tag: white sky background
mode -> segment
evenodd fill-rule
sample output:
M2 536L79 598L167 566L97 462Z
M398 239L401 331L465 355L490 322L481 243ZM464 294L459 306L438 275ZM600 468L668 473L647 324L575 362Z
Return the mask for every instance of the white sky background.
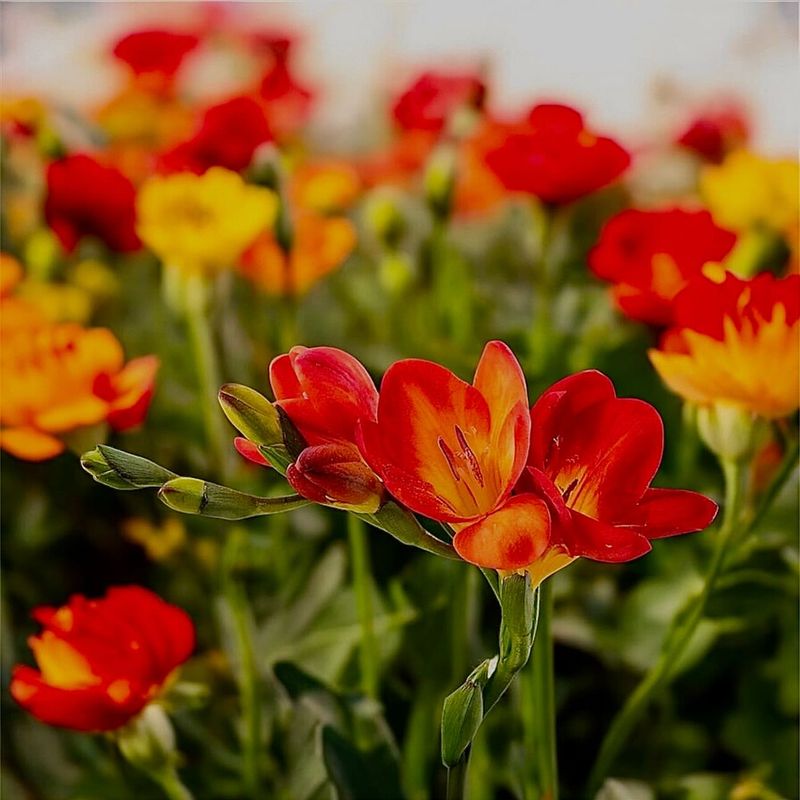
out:
M732 0L559 0L516 2L489 0L443 0L424 2L318 2L300 3L224 3L226 15L247 28L287 26L302 34L297 69L322 94L314 123L327 142L352 144L365 138L381 98L419 68L487 63L494 106L507 111L522 109L537 99L563 99L585 109L594 125L631 143L645 141L662 126L674 126L690 107L699 107L721 96L739 98L752 115L756 148L770 154L795 155L800 131L800 69L797 2L736 2ZM2 88L4 93L38 93L79 107L102 101L119 86L119 74L103 64L103 48L117 36L139 26L191 25L211 4L154 2L126 3L46 3L2 2ZM186 77L190 87L212 96L225 94L225 75L239 74L230 61L195 61Z

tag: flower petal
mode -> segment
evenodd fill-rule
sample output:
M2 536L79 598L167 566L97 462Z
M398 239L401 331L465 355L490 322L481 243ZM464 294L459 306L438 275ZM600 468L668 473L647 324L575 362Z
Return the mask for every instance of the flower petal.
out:
M654 539L703 530L712 523L718 511L718 504L701 494L686 490L650 488L633 510L625 514L624 525L634 526L650 539Z
M526 568L543 554L548 546L550 534L550 516L545 502L530 495L517 495L508 500L500 509L458 532L454 538L453 545L463 559L478 566L495 569L514 570Z
M65 449L65 445L60 440L53 436L30 427L17 427L0 430L0 447L18 458L30 461L43 461L57 456Z
M652 549L647 538L633 528L615 526L589 517L573 510L571 526L561 532L561 537L570 555L586 557L593 560L609 563L619 563L629 561L644 555Z

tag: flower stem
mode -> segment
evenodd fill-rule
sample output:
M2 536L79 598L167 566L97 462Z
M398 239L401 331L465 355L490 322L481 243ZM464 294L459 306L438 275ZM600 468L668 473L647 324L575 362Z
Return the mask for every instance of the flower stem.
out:
M446 796L447 800L462 800L464 796L469 757L469 749L467 749L456 765L448 770L447 775L447 787Z
M237 681L239 689L243 728L243 779L247 797L257 800L261 797L259 760L261 748L261 714L259 680L252 639L253 623L245 588L237 571L242 559L242 550L246 542L246 534L241 528L229 531L222 556L223 591L232 619L238 659Z
M197 376L201 408L206 435L214 464L222 478L226 475L230 461L222 415L218 407L217 394L221 384L217 353L213 340L208 317L208 299L209 287L206 279L200 276L191 275L184 278L184 308L191 349Z
M163 790L168 800L193 800L193 796L186 786L181 782L176 770L172 768L165 770L154 777Z
M593 797L611 768L634 727L655 696L666 687L701 621L708 601L723 570L729 544L737 529L742 511L744 466L741 462L721 461L725 483L725 514L702 590L692 601L683 617L667 636L660 656L637 686L613 721L606 734L589 778L587 796Z
M350 550L353 584L356 600L361 631L360 653L361 684L363 693L369 698L377 698L379 691L379 661L373 621L372 586L366 528L362 520L353 514L347 514L347 527Z
M527 756L532 762L534 776L525 775L525 797L536 797L542 800L557 800L558 792L555 709L554 669L552 627L553 603L551 581L547 580L540 586L540 603L536 641L530 662L519 674L523 697L522 719ZM534 783L530 782L531 777L535 778Z

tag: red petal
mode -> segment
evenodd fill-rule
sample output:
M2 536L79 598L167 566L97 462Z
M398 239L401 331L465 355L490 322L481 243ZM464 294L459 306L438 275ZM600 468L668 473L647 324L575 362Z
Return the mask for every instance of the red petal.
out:
M106 691L107 685L94 686L83 689L61 689L44 683L39 672L27 666L18 666L13 669L10 692L17 703L38 719L47 724L85 732L113 730L123 725L144 707L148 698L141 694L134 694L123 703L115 703Z
M244 437L234 437L234 446L238 453L251 462L260 466L270 467L269 462L260 451L257 445Z
M524 569L544 553L548 546L550 533L550 517L545 502L529 495L517 495L506 502L500 509L457 533L453 541L455 549L464 560L482 567L506 570Z
M624 524L635 527L650 539L654 539L703 530L710 525L716 516L718 509L717 504L703 495L692 491L684 490L650 488L634 509L625 515Z
M562 532L563 541L571 556L582 556L598 561L610 563L626 562L642 556L651 550L651 546L647 538L632 528L617 527L573 511L572 516L572 524Z

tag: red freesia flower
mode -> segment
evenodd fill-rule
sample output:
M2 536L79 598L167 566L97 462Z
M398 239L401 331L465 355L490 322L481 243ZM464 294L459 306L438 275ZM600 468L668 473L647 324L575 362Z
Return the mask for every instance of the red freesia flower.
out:
M540 580L578 557L613 563L627 561L643 555L651 549L650 540L705 529L714 519L718 506L701 494L690 491L649 487L663 455L663 425L657 410L642 400L617 397L612 383L604 374L591 370L572 375L551 386L531 409L531 442L527 470L517 489L533 492L547 501L552 523L550 540L543 556L529 567L534 578Z
M549 516L544 500L526 494L509 497L525 466L530 430L525 380L520 367L509 348L501 342L490 342L484 350L471 385L442 366L413 358L397 362L388 369L382 381L376 421L360 420L359 437L363 454L391 494L410 509L431 518L452 523L457 530L453 543L460 555L473 563L505 569L523 568L542 553L548 541Z
M153 29L132 32L124 36L113 46L112 53L117 59L127 65L135 76L155 76L165 79L171 79L176 75L187 55L197 47L199 40L195 35L165 30Z
M696 153L704 159L715 164L721 163L727 154L746 145L749 138L749 127L747 118L742 111L734 106L729 106L701 114L691 121L676 139L677 144Z
M119 252L136 251L141 245L135 229L135 188L129 179L116 168L104 165L89 155L75 154L53 162L47 168L47 195L44 208L46 220L66 250L72 251L83 236L93 236L103 241L109 249Z
M548 204L566 204L608 185L623 173L630 163L629 153L612 139L596 135L586 128L581 114L573 108L556 104L543 104L533 107L524 123L510 128L504 140L495 148L488 151L485 157L487 163L507 189L531 194Z
M671 322L675 297L689 280L700 275L705 263L723 260L736 243L736 235L716 225L708 211L689 211L677 209L654 211L626 210L612 218L603 228L598 243L589 254L589 266L598 277L613 283L613 297L622 312L633 319L657 325L666 325Z
M186 171L202 174L211 167L220 166L233 171L241 171L248 167L257 148L262 144L272 140L272 133L263 107L258 101L250 97L236 97L207 109L197 133L186 141L179 144L161 155L159 162L159 170L166 173Z
M392 108L393 117L401 129L440 132L454 112L465 106L479 108L483 104L486 88L482 80L474 74L455 74L432 72L424 72L406 89L399 95Z
M194 647L194 630L191 620L183 610L167 603L148 590L136 586L112 587L103 598L91 600L79 595L71 597L68 604L60 608L41 607L34 610L33 617L44 627L41 633L28 639L39 669L19 664L13 670L10 691L15 700L30 713L47 724L83 731L108 731L122 726L156 697L175 669L188 659Z

